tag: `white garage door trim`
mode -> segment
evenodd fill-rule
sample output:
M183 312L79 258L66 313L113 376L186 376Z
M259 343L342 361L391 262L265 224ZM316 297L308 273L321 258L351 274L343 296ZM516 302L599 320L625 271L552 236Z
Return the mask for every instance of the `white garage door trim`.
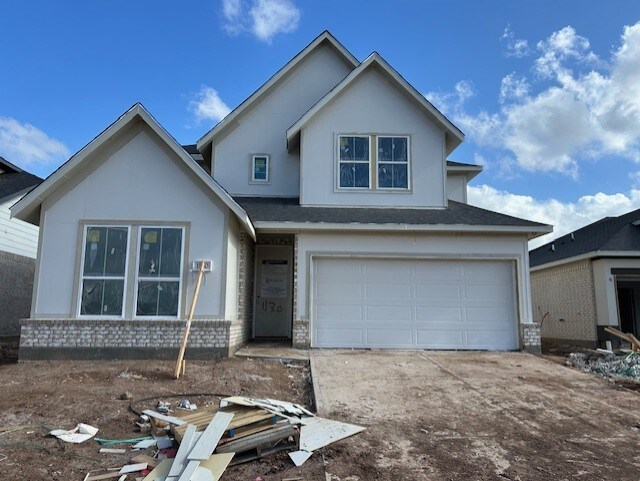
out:
M517 260L512 258L461 258L353 255L314 256L310 264L310 277L311 343L313 347L466 349L504 350L519 349L516 271Z

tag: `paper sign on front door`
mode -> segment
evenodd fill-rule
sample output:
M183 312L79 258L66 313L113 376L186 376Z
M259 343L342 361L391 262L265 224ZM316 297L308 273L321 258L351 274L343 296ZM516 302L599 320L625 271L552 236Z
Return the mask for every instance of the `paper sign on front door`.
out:
M257 283L255 293L255 318L254 333L256 337L284 337L289 338L291 334L292 310L292 271L293 251L292 246L278 246L256 245L256 253Z

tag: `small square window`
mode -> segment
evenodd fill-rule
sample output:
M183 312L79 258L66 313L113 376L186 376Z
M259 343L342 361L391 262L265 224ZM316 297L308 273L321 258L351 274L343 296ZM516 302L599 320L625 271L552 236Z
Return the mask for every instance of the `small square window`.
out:
M265 183L269 182L269 160L270 160L268 155L252 155L252 174L251 178L252 182L261 183Z

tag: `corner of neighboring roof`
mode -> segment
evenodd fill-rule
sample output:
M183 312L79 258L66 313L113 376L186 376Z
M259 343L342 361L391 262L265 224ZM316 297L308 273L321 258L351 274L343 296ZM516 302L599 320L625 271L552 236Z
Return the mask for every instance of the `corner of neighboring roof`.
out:
M391 66L378 52L374 51L337 85L321 99L288 129L286 133L287 143L293 145L296 138L305 124L329 103L334 98L338 95L350 84L374 63L390 75L396 82L443 126L447 134L446 145L446 153L449 154L464 141L464 133L448 119Z
M197 141L196 147L203 155L217 134L230 124L251 106L255 102L257 101L270 89L291 70L313 51L325 41L329 43L343 56L344 60L355 68L360 64L356 57L327 30L325 30L313 40L303 49L290 60L260 87L248 97L217 124Z
M193 160L191 156L146 109L141 103L137 102L116 120L80 150L36 187L11 207L11 216L37 225L39 221L39 212L42 202L71 176L76 167L80 165L101 146L112 139L117 133L126 128L134 121L139 118L161 138L165 143L229 208L243 223L251 235L255 238L255 230L247 214L231 196Z
M16 172L24 172L24 170L8 161L4 158L5 157L0 156L0 166L4 166L7 168Z

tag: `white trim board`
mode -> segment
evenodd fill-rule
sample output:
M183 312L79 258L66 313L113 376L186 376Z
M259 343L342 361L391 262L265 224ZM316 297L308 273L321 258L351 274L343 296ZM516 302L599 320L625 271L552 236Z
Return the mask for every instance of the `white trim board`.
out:
M640 258L640 251L591 251L586 253L538 265L534 267L530 267L530 271L533 272L563 265L589 259L610 257L615 258Z

